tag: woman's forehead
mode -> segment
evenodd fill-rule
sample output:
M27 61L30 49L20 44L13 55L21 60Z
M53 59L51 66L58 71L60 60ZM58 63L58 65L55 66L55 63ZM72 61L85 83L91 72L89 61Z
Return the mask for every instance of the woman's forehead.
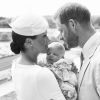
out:
M44 32L44 33L37 35L37 37L41 37L42 36L47 35L47 31Z

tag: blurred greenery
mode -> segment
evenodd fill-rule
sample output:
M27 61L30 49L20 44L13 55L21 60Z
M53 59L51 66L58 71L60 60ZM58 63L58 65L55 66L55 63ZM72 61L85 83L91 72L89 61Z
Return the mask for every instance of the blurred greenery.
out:
M0 18L0 28L10 28L9 23L11 22L11 18L1 17Z
M17 100L17 97L15 92L14 91L10 93L1 97L0 96L0 100Z
M13 18L0 17L0 28L10 28L9 24ZM50 28L56 28L57 27L54 19L53 20L53 16L47 15L48 16L44 16L44 17L47 21L49 25ZM92 18L91 19L93 24L96 29L99 29L100 27L100 16L92 16Z
M11 21L15 18L12 18L0 17L0 28L10 28L9 23L11 23ZM50 30L51 29L56 29L57 28L54 18L53 20L53 16L47 15L48 16L44 16L44 17L47 21L49 25ZM100 29L100 16L92 16L91 20L93 25L96 29ZM0 32L0 41L7 41L11 40L11 31L10 33L8 32Z
M93 25L96 29L100 29L100 16L92 16L91 20ZM50 28L56 28L57 27L55 22L53 18L53 16L44 16L48 22Z
M10 41L11 39L10 34L6 33L4 33L0 35L0 41L3 41L1 42L6 41Z

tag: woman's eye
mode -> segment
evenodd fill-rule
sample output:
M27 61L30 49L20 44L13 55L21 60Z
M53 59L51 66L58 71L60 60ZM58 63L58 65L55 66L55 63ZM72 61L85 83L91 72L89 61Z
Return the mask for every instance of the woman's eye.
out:
M47 51L47 55L50 55L52 53L48 52Z
M44 38L48 36L47 35L43 35Z
M51 55L51 53L48 49L47 51L47 55Z

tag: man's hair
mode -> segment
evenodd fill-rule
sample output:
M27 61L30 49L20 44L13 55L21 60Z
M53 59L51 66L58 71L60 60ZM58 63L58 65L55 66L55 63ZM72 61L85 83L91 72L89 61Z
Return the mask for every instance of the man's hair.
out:
M79 22L81 24L86 24L90 22L90 15L91 17L89 10L85 7L79 4L75 3L68 3L70 4L65 4L64 6L59 9L54 17L55 19L59 18L62 25L63 24L68 24L68 22L71 18L72 19Z

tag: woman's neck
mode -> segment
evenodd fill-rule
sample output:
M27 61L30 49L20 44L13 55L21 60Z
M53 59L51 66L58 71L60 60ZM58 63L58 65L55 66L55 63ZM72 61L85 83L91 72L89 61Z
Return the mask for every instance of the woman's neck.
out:
M37 56L35 55L32 57L30 57L26 55L23 53L22 52L21 57L20 64L29 65L33 65L37 63Z

